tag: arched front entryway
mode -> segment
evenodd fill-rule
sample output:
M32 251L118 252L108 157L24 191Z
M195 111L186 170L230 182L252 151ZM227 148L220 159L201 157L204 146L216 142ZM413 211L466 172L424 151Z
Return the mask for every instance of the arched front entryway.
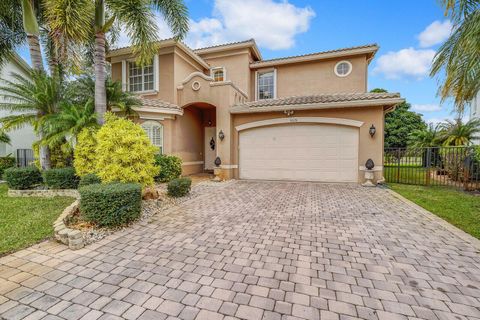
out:
M216 107L210 104L202 102L195 102L187 105L183 107L183 116L178 118L177 132L175 133L178 140L177 153L183 158L183 174L191 174L205 172L213 172L217 149L216 132Z

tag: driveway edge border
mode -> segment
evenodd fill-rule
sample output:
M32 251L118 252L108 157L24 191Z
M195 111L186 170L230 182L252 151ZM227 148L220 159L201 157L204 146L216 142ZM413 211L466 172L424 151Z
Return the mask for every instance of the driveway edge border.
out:
M476 249L480 250L480 240L472 236L464 231L453 225L417 204L401 195L393 190L386 188L385 190L390 193L396 198L413 208L417 209L420 213L429 217L442 226L442 227L458 236L458 237L474 246Z

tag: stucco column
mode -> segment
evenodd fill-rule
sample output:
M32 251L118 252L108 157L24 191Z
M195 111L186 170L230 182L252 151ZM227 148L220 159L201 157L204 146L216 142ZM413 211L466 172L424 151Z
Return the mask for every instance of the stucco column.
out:
M217 147L217 157L220 157L221 161L221 164L219 168L215 170L216 175L217 175L222 179L229 179L233 178L233 172L231 154L231 146L233 142L233 135L231 131L232 124L231 123L231 116L229 110L229 100L227 96L222 99L222 104L216 106L216 125ZM222 131L225 138L222 140L220 140L219 135L220 131Z

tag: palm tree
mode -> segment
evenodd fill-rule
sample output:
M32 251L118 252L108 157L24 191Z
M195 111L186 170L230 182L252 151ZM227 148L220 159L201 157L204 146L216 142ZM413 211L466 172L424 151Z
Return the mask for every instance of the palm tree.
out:
M419 130L415 130L409 135L408 146L410 148L415 148L413 149L420 148L440 146L441 142L439 125L429 124L427 128Z
M473 139L475 139L476 135L480 133L480 119L470 119L467 123L463 123L461 119L459 118L453 121L448 119L445 123L440 124L440 128L442 131L440 136L443 141L443 146L462 146L469 145Z
M480 89L480 0L441 0L446 11L446 15L450 17L454 25L453 32L444 44L439 49L434 59L431 71L431 76L435 76L445 74L445 78L439 88L439 94L443 100L453 96L458 111L462 112L464 108L475 96Z
M142 105L140 100L133 94L131 92L123 91L121 82L117 81L112 81L110 77L108 77L105 83L107 101L106 99L107 111L114 111L123 116L129 118L134 118L138 117L138 113L133 109ZM79 104L83 104L87 103L90 97L94 96L95 88L95 80L89 75L84 75L68 84L66 96L74 103Z
M17 1L0 1L0 51L0 66L9 59L14 50L25 43L26 36L24 30L22 20L22 11L21 4Z
M26 125L32 125L40 140L42 140L47 129L42 125L42 121L45 116L55 113L62 98L61 95L62 88L58 79L48 76L45 72L33 71L30 80L18 74L12 73L13 80L4 80L5 85L0 86L0 97L6 102L0 102L0 110L5 110L13 112L13 113L0 119L3 129L7 131L14 129L20 128ZM43 146L42 150L48 150L48 152L40 153L40 162L42 169L48 169L51 167L48 146Z
M95 53L94 57L95 73L95 110L99 116L98 120L101 125L103 122L103 116L107 109L107 101L105 84L106 78L105 60L106 48L106 33L109 31L115 20L121 23L125 28L132 41L134 55L138 57L138 63L143 64L150 62L157 49L158 32L154 12L157 11L161 13L177 39L183 38L187 33L189 24L188 19L188 12L183 0L134 0L130 1L118 0L95 0L95 20L94 24L95 32ZM104 14L108 11L110 17L107 21Z
M11 140L9 136L4 131L0 129L0 143L10 144L11 142Z
M47 128L47 134L41 143L49 146L53 148L63 144L67 142L68 149L73 149L76 143L77 137L81 130L85 128L97 127L97 119L94 110L94 104L91 97L87 102L82 105L76 105L65 101L61 102L57 113L46 115L42 120L42 125Z
M28 45L33 69L39 71L44 71L43 59L42 58L39 39L40 33L39 24L38 26L37 17L31 0L21 0L22 11L23 15L23 27L26 34L27 40Z

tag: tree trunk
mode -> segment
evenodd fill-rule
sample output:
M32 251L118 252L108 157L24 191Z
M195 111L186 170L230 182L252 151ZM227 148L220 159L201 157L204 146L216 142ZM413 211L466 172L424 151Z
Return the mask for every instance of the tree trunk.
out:
M44 67L40 49L39 39L37 35L33 35L29 34L28 36L27 34L27 40L33 69L37 71L44 71Z
M51 155L49 146L41 145L39 147L39 155L40 165L42 170L46 170L51 169L51 162L50 157ZM40 140L42 140L44 135L43 136L43 132L39 131L38 135Z
M95 37L95 55L94 59L95 69L95 110L97 114L97 120L100 125L104 123L104 115L106 111L107 104L106 99L106 90L105 83L106 79L105 58L105 33L102 31L97 31Z

